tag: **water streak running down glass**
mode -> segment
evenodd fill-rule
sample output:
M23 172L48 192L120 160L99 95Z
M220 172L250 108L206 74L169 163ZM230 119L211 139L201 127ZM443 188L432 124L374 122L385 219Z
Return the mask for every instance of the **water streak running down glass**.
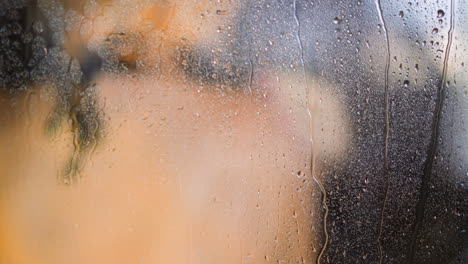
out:
M386 0L365 1L251 0L0 0L0 28L0 263L26 264L83 263L335 263L468 263L468 132L468 74L465 65L468 61L468 2L464 0L394 2Z

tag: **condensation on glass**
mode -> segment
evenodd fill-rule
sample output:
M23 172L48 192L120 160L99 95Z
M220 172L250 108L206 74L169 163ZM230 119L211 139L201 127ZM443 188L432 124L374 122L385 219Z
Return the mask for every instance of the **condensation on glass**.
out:
M375 263L467 263L468 158L467 151L467 84L468 3L464 0L430 1L390 1L236 0L196 1L160 0L2 0L0 16L0 263Z

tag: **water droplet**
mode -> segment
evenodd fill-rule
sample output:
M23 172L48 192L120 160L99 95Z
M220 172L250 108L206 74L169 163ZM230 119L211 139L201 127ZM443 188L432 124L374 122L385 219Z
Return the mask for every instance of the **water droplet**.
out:
M333 19L333 23L336 24L341 24L342 22L342 17L336 17Z
M402 11L399 12L399 17L402 18L404 17L404 12Z
M40 34L44 31L44 27L42 23L38 21L37 21L33 23L33 30L36 34Z
M403 87L408 87L410 83L409 80L404 80L403 85L405 86Z
M440 18L444 17L445 14L443 10L438 10L437 13L437 17Z
M432 30L432 34L437 34L439 30L437 29L439 28L435 28Z

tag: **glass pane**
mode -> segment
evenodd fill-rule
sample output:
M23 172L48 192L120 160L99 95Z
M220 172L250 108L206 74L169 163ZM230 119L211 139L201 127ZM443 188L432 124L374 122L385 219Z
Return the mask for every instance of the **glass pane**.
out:
M0 2L0 222L0 263L395 263L467 263L468 157L465 150L468 75L466 70L468 29L466 0L401 2L387 1L234 0L200 1L166 0L21 0Z

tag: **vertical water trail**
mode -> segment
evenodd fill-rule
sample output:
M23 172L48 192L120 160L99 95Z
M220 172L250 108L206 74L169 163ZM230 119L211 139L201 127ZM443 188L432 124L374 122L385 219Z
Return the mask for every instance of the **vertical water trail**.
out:
M72 156L69 162L69 166L67 169L66 178L67 184L75 183L75 180L77 180L77 176L79 172L78 169L78 159L80 151L79 133L80 125L78 121L77 114L77 102L72 102L68 114L68 116L71 121L71 132L73 135L73 149ZM73 62L73 58L69 58L67 73L70 74L72 62ZM78 89L75 87L73 87L73 90ZM74 100L79 102L81 100ZM68 99L71 100L73 99Z
M76 183L75 180L79 180L78 159L80 151L79 132L79 126L80 126L76 115L76 111L74 107L70 110L69 116L72 121L71 133L72 131L73 135L73 152L71 160L68 162L70 162L66 178L68 184Z
M253 81L254 67L252 59L252 50L253 34L250 34L250 38L248 44L248 53L249 73L249 82L248 86L249 92L252 96L253 92L252 87ZM248 32L249 28L247 24L247 23L251 18L251 1L247 1L247 11L242 26L244 32Z
M388 197L389 185L389 167L388 150L388 146L390 131L389 104L389 79L390 57L390 45L388 32L387 27L385 20L383 16L383 12L380 0L376 0L375 2L381 24L385 35L386 47L385 77L384 83L385 87L385 128L384 151L384 155L383 174L385 183L384 190L384 200L382 204L378 230L377 243L379 254L379 263L381 264L383 260L383 252L381 242L382 232L386 206Z
M416 209L416 216L413 228L413 231L409 247L408 258L408 263L413 263L416 245L416 240L423 222L425 207L429 191L429 184L432 172L432 169L437 148L440 126L440 122L444 99L444 95L447 84L447 78L448 62L453 39L453 32L455 29L455 0L451 0L450 5L450 25L448 33L448 38L443 63L443 68L441 82L437 92L437 99L433 118L431 139L429 146L424 168L420 191L420 197Z
M297 25L297 39L301 53L301 61L303 72L304 81L306 86L306 108L309 118L310 137L311 149L311 158L310 162L311 170L311 175L319 187L321 191L322 195L322 200L321 202L324 209L325 210L323 218L323 231L325 236L325 240L323 245L318 255L316 260L317 264L321 264L321 259L327 247L329 238L327 228L327 219L329 210L326 202L327 198L326 191L322 183L318 177L316 177L315 169L316 167L315 152L313 136L313 121L311 111L311 106L310 102L311 98L311 92L308 84L304 58L304 53L303 44L301 36L301 26L297 11L297 1L295 0L293 4L294 17Z
M253 76L253 63L251 58L251 54L250 50L252 49L249 49L249 60L248 58L249 63L249 67L250 71L249 76L249 90L250 94L252 94L252 90Z

